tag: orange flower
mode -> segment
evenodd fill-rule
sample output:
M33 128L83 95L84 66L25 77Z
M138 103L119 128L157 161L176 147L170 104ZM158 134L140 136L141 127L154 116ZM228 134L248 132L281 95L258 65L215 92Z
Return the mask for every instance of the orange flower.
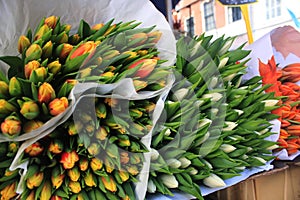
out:
M93 54L96 49L96 48L99 43L97 42L92 41L88 41L84 43L83 43L73 51L70 55L70 59L73 59L79 56L89 53L90 54L89 58Z
M8 200L13 199L13 196L14 198L17 194L15 190L16 190L16 182L14 182L10 184L3 188L0 193L1 194L0 197L1 195L1 200Z
M27 188L32 189L36 187L40 186L40 185L42 182L44 177L44 173L42 172L38 172L34 174L27 179L26 184Z
M77 152L74 150L70 152L64 152L62 153L60 163L62 163L65 170L66 169L70 169L74 167L76 162L80 159L79 158Z
M39 155L43 152L44 148L39 142L36 142L34 143L28 147L26 148L24 152L30 155L31 156L37 156Z
M65 97L61 97L60 99L58 98L54 99L49 103L48 107L51 115L55 116L65 111L68 106L68 99Z
M32 73L32 71L37 69L38 67L39 69L40 63L36 60L35 60L28 62L24 67L25 77L28 79Z
M38 92L38 101L41 103L48 103L56 97L56 96L55 92L53 88L49 83L45 82L39 87Z
M52 174L51 179L52 184L55 189L59 188L62 184L64 180L65 174L59 174L55 176L53 176Z
M46 18L44 22L47 26L53 29L55 28L58 20L58 17L56 16L50 16Z
M1 129L2 133L6 135L13 136L18 135L21 131L21 122L17 117L13 116L9 116L5 118L4 122L1 123Z
M20 53L22 54L25 49L29 47L31 43L30 44L30 40L24 35L22 35L19 37L18 44L18 49L19 53Z
M23 127L23 131L26 133L30 132L42 126L44 123L40 121L36 120L31 120L27 122L26 122Z
M272 56L272 57L268 62L267 64L262 63L260 59L259 62L259 71L262 78L262 85L271 84L273 85L267 89L266 92L275 92L275 96L281 96L281 93L279 89L279 84L280 84L277 80L278 75L276 69L276 65L274 56Z
M140 66L139 67L139 68L136 72L134 76L137 77L144 78L148 76L154 69L157 64L157 60L155 59L143 59L134 63L127 68L130 69Z

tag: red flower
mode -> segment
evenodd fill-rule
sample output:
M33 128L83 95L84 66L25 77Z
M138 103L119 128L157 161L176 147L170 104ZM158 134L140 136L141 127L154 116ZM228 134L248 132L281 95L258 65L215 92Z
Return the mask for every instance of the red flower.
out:
M62 164L65 170L66 169L72 169L75 165L75 164L79 159L79 157L75 150L74 150L70 152L64 152L62 153L60 163L62 163Z

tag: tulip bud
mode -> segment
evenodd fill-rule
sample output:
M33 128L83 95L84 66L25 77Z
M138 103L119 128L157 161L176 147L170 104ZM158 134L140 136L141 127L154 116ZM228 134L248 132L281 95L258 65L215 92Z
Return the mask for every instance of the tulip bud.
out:
M167 163L169 167L177 169L178 168L181 166L181 162L174 158L169 158L171 159L166 160L166 164Z
M263 164L266 164L267 161L266 160L262 158L257 156L253 156L253 158L257 160Z
M229 144L222 144L220 147L220 149L226 153L229 153L235 150L237 148Z
M168 137L169 135L170 137L171 131L168 127L168 129L165 129L164 136Z
M80 38L79 34L75 34L69 37L69 43L73 45L77 45L79 43L80 39Z
M101 169L103 165L102 161L99 159L94 157L94 159L93 157L90 163L90 167L91 167L93 171L96 171Z
M15 107L10 103L4 99L0 99L0 114L3 115L7 115L13 112L17 111L17 108Z
M95 135L96 138L102 141L106 139L108 134L107 130L102 126L100 127L99 128L96 132Z
M120 155L120 162L123 164L127 164L128 163L130 159L128 153L126 152L121 152Z
M59 72L60 72L61 68L61 65L57 59L56 61L54 61L48 64L47 66L50 72L55 75Z
M15 116L9 116L5 118L5 119L1 124L1 132L6 135L10 136L14 136L18 135L21 131L21 121Z
M118 139L118 145L120 145L122 147L128 147L132 144L131 143L129 139Z
M99 154L100 150L100 146L98 144L94 143L93 143L87 148L89 149L87 149L90 154L94 156L98 154Z
M23 103L21 107L20 113L27 119L31 120L35 118L39 115L40 112L38 104L33 101L27 101Z
M111 173L114 169L114 165L110 160L106 158L104 162L105 164L105 166L106 172Z
M127 170L130 174L134 176L138 175L139 171L136 165L131 165L133 166L129 166L128 165Z
M103 27L105 25L102 23L98 23L100 24L95 24L94 27L93 25L91 29L93 30L97 30L96 31Z
M45 181L45 182L42 188L40 195L40 200L49 200L51 197L52 191L52 187L50 181Z
M148 76L154 69L157 64L157 60L153 59L143 59L134 63L127 68L129 69L133 69L131 68L139 67L139 68L134 75L136 77L144 78Z
M9 82L9 94L12 96L16 96L14 97L21 96L22 94L22 89L21 84L17 78L16 77L12 77Z
M43 152L44 148L39 142L36 142L34 143L25 149L24 152L28 154L30 156L34 157L39 155Z
M0 98L3 99L1 98L6 98L8 96L9 92L9 87L7 83L3 81L0 81Z
M147 34L149 38L153 38L151 42L156 43L160 40L162 33L163 32L156 30L158 31L154 31Z
M32 189L36 187L40 186L40 185L42 182L44 177L44 173L42 172L38 172L29 177L28 178L26 182L26 184L27 188Z
M102 59L103 57L103 60L108 60L112 59L117 56L121 54L120 53L118 50L112 50L107 52L103 55Z
M47 71L45 67L40 67L32 71L31 75L30 75L29 79L34 82L43 82L47 76Z
M62 60L66 59L68 55L69 55L73 48L73 46L72 45L67 43L62 43L64 44L61 44L57 47L55 52L61 60Z
M111 107L113 108L117 106L115 105L118 105L118 100L115 98L105 98L104 103L105 103Z
M183 157L178 160L181 162L181 166L179 167L183 168L186 168L191 165L191 161L188 159L184 157Z
M69 189L70 187L71 192L75 193L76 194L80 192L81 190L80 182L78 182L70 181L68 185Z
M52 55L53 45L52 41L48 41L42 48L42 54L43 58L50 58Z
M28 48L29 47L31 43L29 39L24 35L22 35L19 37L18 44L18 49L19 53L20 53L22 54L24 50Z
M49 104L48 107L50 111L50 114L54 116L55 116L65 111L68 106L68 99L65 97L60 97L62 98L57 98L52 100Z
M54 188L57 189L61 186L64 181L65 174L58 174L54 175L52 174L51 178L51 182Z
M129 173L123 170L119 170L118 172L120 177L123 182L127 181L129 178Z
M46 24L45 24L41 26L34 37L34 40L38 40L38 39L42 38L42 36L46 34L50 29L49 28Z
M167 174L164 174L160 176L160 179L164 185L168 188L177 188L178 186L178 182L175 177L175 176Z
M27 80L31 75L33 70L35 70L40 67L40 63L36 60L35 60L28 62L24 67L25 78L26 76Z
M80 177L80 173L78 167L74 166L76 167L74 167L71 169L67 171L67 173L71 181L78 181Z
M49 83L45 82L39 87L38 92L38 101L41 103L48 103L54 99L55 99L56 95L55 96L55 92L53 88Z
M79 169L82 171L86 171L88 168L89 164L87 159L85 159L81 158L79 161Z
M154 110L156 106L156 104L152 102L148 102L150 103L145 107L146 111L146 112L151 113L153 110L154 112Z
M155 193L156 191L156 186L152 180L150 178L148 181L147 188L147 192L151 193Z
M44 123L40 121L36 120L31 120L29 121L28 121L24 124L23 129L24 132L27 133L32 131L42 126Z
M8 149L9 153L12 153L13 154L17 152L19 148L19 144L15 142L10 142L12 143L9 143Z
M213 92L215 93L211 93L205 94L201 97L205 99L206 98L210 99L212 102L216 102L220 100L223 96L223 95L217 92Z
M190 171L189 172L190 175L194 175L198 174L198 170L192 167Z
M2 189L1 190L0 192L1 200L8 200L12 199L17 195L16 190L16 186L17 182L13 182Z
M199 122L198 128L200 128L208 124L211 124L212 122L212 120L205 118L203 119L201 119L200 124Z
M177 101L182 101L187 95L189 91L190 90L186 88L182 88L174 92L172 96L172 100Z
M116 192L117 191L117 187L115 182L113 178L110 176L104 176L102 177L101 178L101 179L106 189L112 192Z
M229 57L225 57L224 59L223 57L219 63L218 68L219 70L225 66L229 59Z
M159 152L155 149L151 148L150 152L151 154L151 161L153 161L157 159L158 159L159 155Z
M137 57L137 52L131 51L126 51L121 54L129 55L130 56L126 58L126 60L130 60L133 59Z
M56 154L60 154L63 150L63 142L60 140L55 139L52 141L51 142L48 149L49 149L50 152Z
M89 57L90 58L96 49L96 48L99 43L97 42L92 41L88 41L84 43L83 43L76 48L70 55L70 59L73 59L79 56L86 54L90 54Z
M70 169L74 167L76 162L79 160L79 157L76 151L74 150L70 152L64 152L62 153L60 163L62 163L62 164L65 170L66 169Z
M26 59L27 61L38 60L40 57L41 59L42 52L42 48L37 44L31 44L27 50L26 51Z
M203 183L207 186L213 188L218 187L222 187L226 186L225 182L218 176L217 175L212 173L211 175L210 173L210 176L203 179Z
M94 187L98 185L96 183L95 181L96 177L89 171L85 174L84 179L84 181L86 185L90 187Z
M55 195L53 196L52 196L50 200L63 200L62 197Z
M47 17L44 21L45 24L50 28L54 29L56 26L58 19L58 17L56 16L51 16Z
M62 32L59 36L60 37L56 39L58 39L57 43L60 44L67 43L68 41L68 36L66 32Z
M227 126L222 129L224 131L230 131L234 129L238 124L234 122L232 122L226 121L225 124Z
M142 33L138 33L134 34L130 37L130 41L134 41L133 40L137 41L135 44L135 46L139 46L143 44L147 41L148 37L146 33L140 32Z
M280 101L278 100L271 99L267 100L263 100L262 103L265 103L265 107L271 107L277 105L277 103Z
M31 191L30 193L26 198L26 200L35 200L35 191ZM24 193L23 192L23 194L24 194ZM22 198L22 197L21 196L21 198Z

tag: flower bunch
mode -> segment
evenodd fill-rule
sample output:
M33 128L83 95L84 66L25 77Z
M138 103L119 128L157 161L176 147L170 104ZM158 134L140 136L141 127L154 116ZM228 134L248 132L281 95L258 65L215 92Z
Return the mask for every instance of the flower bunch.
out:
M265 165L267 161L274 159L270 150L276 147L276 142L265 140L270 135L274 134L271 130L272 124L268 121L278 117L269 113L275 109L278 101L274 94L265 94L264 89L268 86L261 87L261 77L255 77L243 83L241 81L246 68L247 60L241 62L250 52L242 50L242 46L234 50L228 50L232 44L234 38L227 38L221 37L212 42L212 37L201 35L194 40L180 39L177 44L177 61L176 66L177 76L177 82L172 89L165 103L166 115L166 121L158 126L153 136L151 145L153 154L148 189L148 193L159 192L165 194L172 195L171 189L177 189L190 194L199 199L203 199L200 191L199 183L209 187L219 187L226 186L224 180L238 175L247 168Z
M150 130L152 126L151 114L156 106L156 99L138 100L114 99L106 93L106 97L95 97L97 92L93 93L94 98L81 98L76 103L67 98L78 83L85 87L84 83L91 82L97 83L99 87L108 83L116 83L125 78L130 78L135 91L147 90L156 91L164 88L168 80L169 67L162 67L163 60L158 57L158 52L156 45L162 34L158 31L153 31L154 27L146 28L136 28L140 23L131 22L112 24L113 20L103 24L98 24L91 27L82 19L76 34L70 35L71 26L67 24L62 24L58 16L50 16L41 20L33 34L29 29L27 34L20 36L18 43L18 50L21 56L3 56L0 60L9 65L8 76L0 74L1 93L0 98L1 146L3 157L1 168L0 191L0 199L11 199L17 196L23 199L93 199L100 197L111 199L135 199L133 183L137 182L144 160L144 152L148 151L141 140ZM17 153L19 146L24 147L24 152L16 159L27 165L27 171L17 169L13 172L8 170ZM56 128L48 134L40 138L40 128L51 129L45 124L55 116L60 116L64 121L52 125ZM71 117L65 117L67 109L73 112ZM86 104L92 109L87 109Z
M83 105L94 103L95 108L90 110L83 106L82 110L77 110L78 114L78 119L73 112L74 118L69 120L57 128L49 135L36 142L26 149L23 158L25 160L29 160L28 169L25 176L24 192L21 195L21 199L35 198L46 199L95 199L99 198L116 199L135 199L133 183L138 181L137 178L143 165L144 159L143 152L148 151L140 140L142 136L146 134L152 126L150 117L149 117L155 106L154 102L146 100L128 102L130 115L124 115L126 103L122 103L122 99L97 98L86 98L80 102Z
M281 69L277 68L274 56L265 64L259 61L259 69L262 79L264 85L271 84L273 86L266 90L266 92L273 92L277 96L285 96L280 102L281 107L273 111L274 114L278 115L281 122L280 136L278 142L280 147L274 151L279 151L283 149L287 151L288 155L292 155L298 152L300 148L299 115L299 96L300 86L296 83L300 80L299 71L299 63L290 64Z

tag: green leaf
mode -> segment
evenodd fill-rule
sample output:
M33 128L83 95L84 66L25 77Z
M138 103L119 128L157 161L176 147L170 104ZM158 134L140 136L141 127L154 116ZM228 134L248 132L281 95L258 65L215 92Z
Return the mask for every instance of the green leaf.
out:
M0 57L0 60L9 65L10 67L8 71L8 77L9 79L14 76L19 76L23 77L23 69L22 71L23 66L23 62L20 57L14 56L2 56L4 57ZM3 79L3 75L4 74L0 75L1 80L8 82L8 80L7 79Z

